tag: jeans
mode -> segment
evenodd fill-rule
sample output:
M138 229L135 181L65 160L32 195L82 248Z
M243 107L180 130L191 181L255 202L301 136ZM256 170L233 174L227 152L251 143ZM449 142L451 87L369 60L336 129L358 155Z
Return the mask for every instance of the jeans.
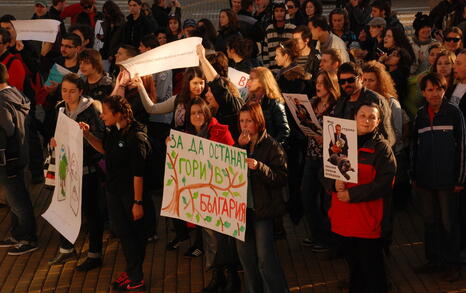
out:
M421 196L422 208L425 226L425 249L426 259L432 263L443 264L455 264L459 262L460 250L459 204L459 193L455 193L451 190L440 190L428 189L417 187L416 192Z
M215 268L234 267L235 263L234 247L235 243L233 238L226 235L207 228L202 228L203 247L205 255L205 261L206 269L209 270Z
M322 167L322 159L314 159L306 157L302 183L302 200L305 218L307 221L310 228L311 236L314 241L320 244L328 245L331 240L330 225L327 212L330 206L331 198L324 191L319 178Z
M0 181L5 188L6 194L6 199L11 209L11 236L18 241L37 242L36 225L32 204L28 190L26 188L24 178L24 168L15 173L18 175L11 177L6 177L6 174L2 174Z
M288 286L277 254L273 237L273 220L256 220L251 212L247 214L247 225L245 241L236 240L236 244L238 255L244 271L245 286L246 292L255 293L255 292L276 293L289 292Z

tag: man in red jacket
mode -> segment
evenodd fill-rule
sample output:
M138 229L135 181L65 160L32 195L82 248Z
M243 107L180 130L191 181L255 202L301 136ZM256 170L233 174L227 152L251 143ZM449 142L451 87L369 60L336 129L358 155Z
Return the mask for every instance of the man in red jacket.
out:
M60 15L63 20L71 16L71 25L73 26L78 23L85 24L89 25L94 28L96 23L97 10L95 6L96 0L80 0L80 3L73 4L68 6L64 8Z
M26 75L25 65L21 61L8 51L8 47L11 40L10 33L6 29L0 28L0 62L6 66L9 74L8 84L17 88L18 90L23 91L24 89L24 83Z

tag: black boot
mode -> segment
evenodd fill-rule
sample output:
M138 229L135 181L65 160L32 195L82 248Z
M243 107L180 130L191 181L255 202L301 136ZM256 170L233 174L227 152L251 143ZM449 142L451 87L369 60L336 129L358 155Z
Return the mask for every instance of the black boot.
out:
M227 268L226 273L226 284L222 292L223 293L233 293L240 292L241 290L241 282L240 278L236 269L232 268Z
M221 292L221 291L224 287L226 282L225 277L225 276L222 269L218 268L214 268L212 271L212 278L209 284L202 291L202 293L214 293Z

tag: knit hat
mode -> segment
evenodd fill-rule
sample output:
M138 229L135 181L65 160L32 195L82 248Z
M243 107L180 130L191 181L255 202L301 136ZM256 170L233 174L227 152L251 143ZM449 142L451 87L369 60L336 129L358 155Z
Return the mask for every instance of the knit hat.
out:
M34 4L35 3L36 6L38 4L46 8L47 6L47 1L45 0L35 0Z

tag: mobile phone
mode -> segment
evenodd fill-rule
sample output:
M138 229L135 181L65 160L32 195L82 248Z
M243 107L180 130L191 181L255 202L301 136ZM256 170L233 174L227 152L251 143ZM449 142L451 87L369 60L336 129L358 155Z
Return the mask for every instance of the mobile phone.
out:
M376 49L379 54L382 55L387 53L385 52L381 49L377 47Z

